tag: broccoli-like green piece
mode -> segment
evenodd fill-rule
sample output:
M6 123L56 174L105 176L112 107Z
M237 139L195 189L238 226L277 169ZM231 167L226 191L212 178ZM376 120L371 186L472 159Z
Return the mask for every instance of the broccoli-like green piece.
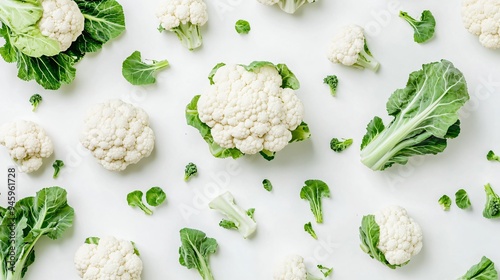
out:
M330 148L335 152L339 153L343 151L349 147L353 144L353 139L346 139L340 140L337 138L332 138L330 142Z
M444 195L440 197L438 201L439 205L441 206L444 211L449 211L452 203L452 201L449 196L445 195Z
M185 172L184 181L189 181L190 179L198 174L197 165L191 162L187 164L185 168Z
M311 210L315 218L317 223L319 224L323 222L322 201L322 197L330 197L330 190L327 184L320 180L307 180L301 190L300 194L300 198L309 201Z
M43 99L41 95L39 94L35 94L30 97L29 101L31 104L33 108L32 109L33 112L36 111L37 108L40 103Z
M143 192L139 190L137 190L132 192L127 195L127 201L129 206L134 207L139 207L144 213L148 215L152 215L153 213L153 211L146 206L143 202Z
M495 154L491 149L487 154L487 160L492 161L499 161L500 163L500 157Z
M57 178L59 174L60 170L64 165L64 162L61 160L55 160L55 161L52 166L53 166L54 169L53 178Z
M338 77L335 75L329 75L323 79L324 84L326 84L330 87L331 93L332 96L336 96L337 86L338 88Z
M318 238L312 226L311 222L309 222L304 225L304 231L305 231L311 235L314 239L318 239Z
M498 218L500 217L500 197L495 193L490 184L487 184L484 186L487 197L487 200L483 211L483 215L484 217L489 219Z
M240 233L245 239L252 235L256 231L257 225L253 218L254 213L255 209L252 208L247 211L244 210L235 203L233 195L229 192L226 192L214 198L209 204L210 209L218 210L228 218L221 221L219 225L227 229L237 229Z
M247 34L250 32L251 28L251 27L248 21L240 19L235 24L235 30L240 34Z
M271 184L270 180L266 179L264 179L262 183L265 190L268 190L266 191L271 192L273 188L272 183Z

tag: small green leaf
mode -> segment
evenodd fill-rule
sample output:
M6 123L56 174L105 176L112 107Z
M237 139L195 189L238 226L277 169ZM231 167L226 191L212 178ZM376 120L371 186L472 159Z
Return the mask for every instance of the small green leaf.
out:
M227 220L224 219L220 221L219 226L220 226L226 229L235 229L237 230L238 228L234 222Z
M438 201L439 205L443 208L444 211L449 211L451 206L452 202L449 196L445 195L444 195L440 197Z
M330 190L327 184L320 180L307 180L302 188L300 192L300 198L309 201L311 210L315 218L317 223L319 224L323 222L322 198L326 198L330 197Z
M410 16L406 12L400 11L399 16L408 22L414 30L414 41L418 43L422 43L427 41L431 39L434 35L436 23L435 19L432 13L428 10L424 10L421 15L420 22Z
M151 206L157 207L158 206L162 204L166 199L166 195L164 191L161 188L157 186L156 186L154 187L153 187L146 192L146 202Z
M318 265L317 266L317 267L321 272L324 276L325 278L330 276L332 274L333 270L333 268L329 268L324 266L320 264Z
M147 64L141 60L141 53L138 51L134 51L130 56L126 58L122 65L122 75L127 81L133 85L141 85L154 84L156 81L155 75L158 71L163 69L170 65L167 60L157 61L153 60L151 64Z
M251 208L247 210L246 213L251 219L255 221L254 217L255 209L256 208Z
M470 207L471 205L471 203L467 193L464 189L459 189L455 194L455 201L457 206L461 209L466 209Z
M250 32L251 28L249 22L245 20L239 19L235 24L235 30L240 34L247 34Z
M309 222L304 225L304 231L305 231L311 235L314 239L318 239L318 238L312 226L311 222Z
M134 190L136 191L130 192L127 196L127 201L129 206L133 207L137 207L141 209L146 215L152 215L153 211L146 206L143 202L143 192L139 190Z

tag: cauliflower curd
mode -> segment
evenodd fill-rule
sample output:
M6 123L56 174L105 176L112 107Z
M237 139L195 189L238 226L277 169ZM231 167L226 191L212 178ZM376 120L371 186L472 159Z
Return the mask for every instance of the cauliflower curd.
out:
M66 51L71 45L82 33L84 29L84 17L77 4L72 0L44 0L41 2L43 9L43 14L38 24L41 34L59 42L61 52Z
M46 134L43 128L34 122L21 120L5 124L0 127L0 144L6 147L10 156L15 162L18 165L21 172L29 173L38 170L42 165L42 159L51 156L53 152L53 145L51 139Z
M112 100L105 103L99 104L90 109L85 121L84 130L81 142L84 147L91 151L94 156L104 168L113 171L123 171L128 165L137 163L143 158L148 157L153 150L155 138L153 130L149 126L149 117L145 111L132 105L119 100Z
M282 78L274 66L265 66L249 72L242 65L232 65L219 68L213 77L213 82L208 91L200 96L198 103L199 119L210 127L214 141L223 148L236 148L245 154L256 154L263 150L277 152L283 149L292 139L292 133L301 123L304 116L304 106L291 88L281 88Z
M419 253L422 248L422 231L419 225L413 221L413 219L408 216L407 212L404 208L397 206L392 206L383 209L375 213L375 220L380 228L380 234L378 248L385 256L386 260L393 265L402 265L408 262L411 258L413 256Z
M156 17L160 20L160 32L162 29L174 32L178 37L182 44L190 50L194 50L202 45L202 38L200 30L200 26L205 25L208 20L207 6L203 0L169 0L166 2L162 3L156 13Z
M493 49L497 49L500 48L500 0L464 0L462 3L462 17L465 28L471 33L479 37L479 42L485 47Z
M143 268L143 264L132 242L125 240L121 240L114 237L105 237L100 239L96 238L91 238L87 239L85 244L81 245L75 254L74 261L77 273L81 279L88 280L140 280Z

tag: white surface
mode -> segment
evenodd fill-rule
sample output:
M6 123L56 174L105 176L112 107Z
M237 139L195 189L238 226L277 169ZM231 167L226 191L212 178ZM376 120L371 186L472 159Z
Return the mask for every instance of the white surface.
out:
M489 149L500 151L500 72L500 52L483 48L475 37L462 28L459 1L423 1L323 0L303 8L296 16L287 15L276 8L261 5L253 0L209 0L209 24L203 29L204 47L192 53L183 48L174 34L156 32L157 23L154 13L159 1L122 0L126 15L127 31L123 36L107 45L97 54L89 55L77 65L78 73L74 83L56 92L45 92L34 82L26 83L16 78L15 65L0 62L0 83L2 87L0 106L0 123L17 119L35 120L44 127L55 143L55 153L36 174L20 176L18 186L20 198L32 194L43 187L59 185L69 190L69 202L76 210L75 226L59 240L42 239L36 247L37 260L29 269L26 279L46 280L61 279L77 279L72 261L75 250L89 236L113 235L135 241L142 254L145 280L184 279L200 279L195 270L187 270L178 263L179 230L185 226L200 229L218 240L220 251L210 259L216 280L240 280L271 279L274 266L290 253L302 254L314 274L316 263L335 267L334 279L456 279L485 254L500 265L499 221L486 220L481 214L485 198L482 186L488 182L500 193L499 163L486 162L485 155ZM299 93L306 107L306 119L314 135L309 141L290 145L269 163L258 156L223 160L213 158L196 130L185 124L184 109L193 96L203 91L208 85L207 74L216 63L250 63L253 59L287 63L303 84ZM409 72L420 69L421 65L442 58L450 60L466 75L472 100L462 111L462 134L451 142L443 154L412 159L406 167L398 166L383 172L373 172L359 162L359 145L367 124L376 114L388 120L384 105L393 90L405 86ZM92 104L119 97L146 109L157 138L154 155L121 173L108 172L80 147L78 140L85 112ZM358 230L361 217L389 204L398 204L405 207L424 230L424 249L408 265L394 271L371 259L359 249ZM368 36L369 48L382 65L380 72L362 71L331 64L325 54L330 39L339 27L351 23L379 27ZM246 208L255 207L259 226L257 235L252 240L243 240L238 233L220 228L218 223L222 216L206 206L208 198L230 189L240 205ZM170 60L172 66L160 74L156 86L132 87L121 77L121 62L135 50L140 50L145 58ZM320 239L315 241L302 230L303 224L313 220L308 203L299 199L299 192L305 179L322 179L330 185L332 198L323 201L325 224L314 226ZM423 9L431 9L437 20L436 38L420 46L412 41L413 32L407 23L387 11L392 6L400 7L416 17ZM150 217L126 205L126 194L135 189L145 190L154 185L164 187L169 200ZM452 197L458 188L466 188L474 205L472 211L462 211L454 205L449 213L442 211L436 202L443 193ZM356 143L342 154L335 154L328 148L331 137L353 137ZM327 86L322 84L323 77L335 73L341 78L337 98L331 97ZM200 176L187 184L182 181L184 165L190 161L198 163ZM252 28L250 35L242 36L233 31L234 22L241 17L250 21ZM7 166L12 165L4 148L0 148L0 178L5 181ZM55 158L64 160L66 164L59 179L53 181L51 164ZM37 112L32 114L28 100L33 93L41 93L44 99ZM260 186L263 178L270 178L275 188L269 194Z

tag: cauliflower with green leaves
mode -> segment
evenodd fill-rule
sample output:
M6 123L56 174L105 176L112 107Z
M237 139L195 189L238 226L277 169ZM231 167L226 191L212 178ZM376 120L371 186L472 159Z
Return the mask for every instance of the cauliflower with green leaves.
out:
M405 265L410 261L410 259L421 251L423 244L422 240L423 236L420 226L410 217L405 209L399 206L389 206L377 212L373 215L367 215L362 218L362 224L360 228L361 249L371 257L381 262L392 269Z
M276 152L281 151L288 143L307 139L310 135L307 125L302 121L304 117L304 106L294 91L299 88L299 82L290 70L283 64L275 65L269 62L256 61L247 66L218 64L213 70L209 78L211 84L207 91L200 96L196 96L188 106L186 116L189 124L199 129L202 134L209 133L204 138L209 144L213 155L217 157L230 157L237 158L245 154L260 154L270 161Z

